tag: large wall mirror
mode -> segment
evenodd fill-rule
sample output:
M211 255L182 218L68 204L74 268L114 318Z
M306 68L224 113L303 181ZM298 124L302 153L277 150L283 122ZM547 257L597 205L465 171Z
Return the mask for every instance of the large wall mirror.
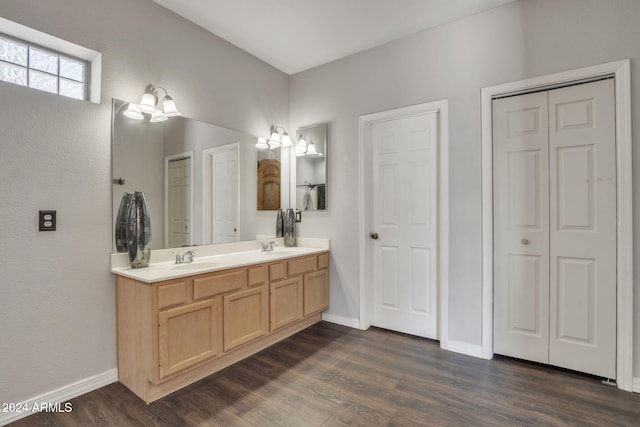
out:
M296 161L296 208L302 211L323 211L327 209L327 150L328 146L327 129L327 124L317 124L317 125L302 127L297 130Z
M280 176L273 171L280 170L280 149L259 152L256 148L256 137L236 131L179 116L160 123L151 123L147 120L132 120L121 114L127 106L126 102L113 99L112 129L113 217L114 224L123 193L137 191L145 193L151 219L153 249L254 240L256 236L256 218L259 202L262 209L280 209ZM263 183L263 192L258 191L259 164L264 164Z

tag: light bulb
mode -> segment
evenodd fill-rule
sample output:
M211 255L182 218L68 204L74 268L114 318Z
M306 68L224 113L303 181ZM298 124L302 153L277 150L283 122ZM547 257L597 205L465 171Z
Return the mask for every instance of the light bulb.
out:
M156 102L156 98L153 93L145 92L142 97L139 106L140 110L145 113L152 114L156 110L155 106Z
M122 113L127 117L136 120L142 120L145 118L144 117L139 108L137 104L129 103L128 108Z
M282 146L284 147L288 147L293 146L292 140L291 139L287 132L284 132L282 138Z
M157 110L155 110L151 115L150 122L153 123L162 122L167 120L168 119L161 111Z
M180 111L177 108L174 101L171 97L167 95L164 99L163 104L163 106L164 116L168 117L172 117L181 115Z

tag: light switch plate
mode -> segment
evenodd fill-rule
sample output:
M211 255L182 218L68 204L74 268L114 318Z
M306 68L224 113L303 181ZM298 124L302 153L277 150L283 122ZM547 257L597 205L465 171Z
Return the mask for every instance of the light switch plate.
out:
M39 231L56 231L56 210L39 210Z

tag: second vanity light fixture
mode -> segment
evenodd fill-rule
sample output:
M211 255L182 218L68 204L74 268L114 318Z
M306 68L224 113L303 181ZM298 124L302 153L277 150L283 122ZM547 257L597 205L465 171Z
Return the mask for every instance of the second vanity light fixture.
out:
M181 115L180 111L177 108L173 99L168 94L165 88L161 87L155 87L151 84L147 85L147 86L139 104L130 103L123 114L127 117L137 120L144 120L144 113L152 115L149 121L153 123L167 120L168 118ZM159 99L158 92L162 90L164 93L163 104L162 111L156 108Z
M275 149L281 147L290 147L294 145L290 137L284 128L276 125L271 125L270 133L270 137L268 140L263 137L259 137L256 144L256 148L261 149ZM282 135L280 134L279 129L282 129Z
M317 151L316 147L311 138L307 138L303 135L301 135L296 146L296 156L299 157L303 156L316 157L321 157L324 155Z

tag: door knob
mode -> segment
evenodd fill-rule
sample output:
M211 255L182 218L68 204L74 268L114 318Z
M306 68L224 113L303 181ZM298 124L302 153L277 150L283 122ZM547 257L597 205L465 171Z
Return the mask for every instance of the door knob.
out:
M379 236L377 232L372 232L371 234L370 232L370 237L375 240L376 240L380 237Z
M527 245L529 244L529 240L525 238L523 238L522 237L521 242L523 245Z

